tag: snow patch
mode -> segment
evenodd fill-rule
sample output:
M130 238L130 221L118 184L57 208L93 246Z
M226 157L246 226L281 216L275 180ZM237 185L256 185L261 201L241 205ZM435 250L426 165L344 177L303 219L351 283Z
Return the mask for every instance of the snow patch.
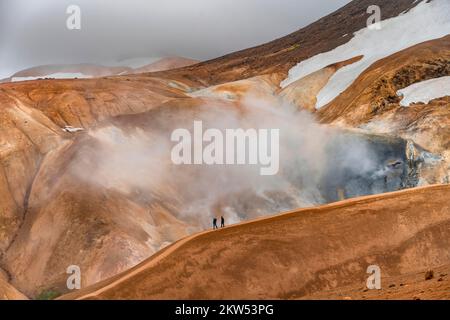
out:
M79 132L84 131L84 128L77 128L70 126L65 126L62 130L69 133L75 133Z
M418 103L421 102L427 104L432 100L446 96L450 96L450 76L447 76L416 83L408 87L398 91L397 95L403 98L400 104L404 107L407 107L414 103Z
M331 78L328 83L318 94L316 108L319 109L333 100L350 86L362 72L375 62L407 48L423 42L443 37L450 34L450 0L435 0L429 3L423 1L410 11L397 17L381 21L382 30L372 30L365 28L355 33L353 38L347 43L331 51L317 55L298 64L289 71L289 76L280 84L284 88L296 81L308 75L332 64L347 60L358 55L364 55L361 60L338 70Z
M84 73L56 73L52 74L34 77L15 77L11 78L11 82L29 81L41 79L70 79L81 78L79 79L87 78L91 78L91 76L83 74Z

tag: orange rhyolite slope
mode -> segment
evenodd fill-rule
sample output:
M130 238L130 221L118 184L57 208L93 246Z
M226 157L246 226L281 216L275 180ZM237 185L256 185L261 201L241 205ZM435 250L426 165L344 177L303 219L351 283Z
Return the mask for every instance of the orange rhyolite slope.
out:
M299 299L332 292L336 295L340 288L354 287L356 291L346 290L347 295L361 297L365 291L366 270L369 265L380 265L383 279L415 274L430 269L450 265L450 255L447 248L450 244L448 233L450 226L450 186L432 186L428 187L350 200L315 208L302 210L238 225L218 231L209 231L181 240L133 269L104 282L62 298L93 299ZM392 283L383 282L384 288L378 292L379 298L388 292ZM449 280L446 276L441 282L434 280L435 285L449 285ZM413 298L417 291L401 298ZM441 298L450 298L448 294Z

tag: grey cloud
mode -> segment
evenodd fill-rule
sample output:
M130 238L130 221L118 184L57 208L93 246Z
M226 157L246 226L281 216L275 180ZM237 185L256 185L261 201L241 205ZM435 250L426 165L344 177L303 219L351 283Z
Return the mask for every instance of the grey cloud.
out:
M139 57L176 55L203 60L211 58L266 42L285 35L298 29L350 2L349 0L242 0L238 1L222 0L44 0L35 1L25 0L0 0L0 78L24 68L45 64L90 62L106 64L110 61ZM82 10L82 31L69 31L66 27L66 8L71 4L79 5Z

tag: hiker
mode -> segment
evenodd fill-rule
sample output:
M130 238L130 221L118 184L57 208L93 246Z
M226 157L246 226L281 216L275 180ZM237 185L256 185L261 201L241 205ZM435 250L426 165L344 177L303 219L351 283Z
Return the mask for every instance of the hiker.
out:
M225 226L225 220L223 216L221 216L221 228L224 228Z
M219 229L217 225L217 218L214 218L213 221L213 228L214 230Z

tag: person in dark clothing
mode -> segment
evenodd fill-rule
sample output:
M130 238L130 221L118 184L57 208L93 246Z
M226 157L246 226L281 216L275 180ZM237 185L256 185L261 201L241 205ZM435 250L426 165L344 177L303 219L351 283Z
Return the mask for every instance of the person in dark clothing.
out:
M225 220L223 216L221 216L221 228L224 228L225 226Z
M213 228L214 230L218 229L217 222L217 218L214 218L213 221Z

